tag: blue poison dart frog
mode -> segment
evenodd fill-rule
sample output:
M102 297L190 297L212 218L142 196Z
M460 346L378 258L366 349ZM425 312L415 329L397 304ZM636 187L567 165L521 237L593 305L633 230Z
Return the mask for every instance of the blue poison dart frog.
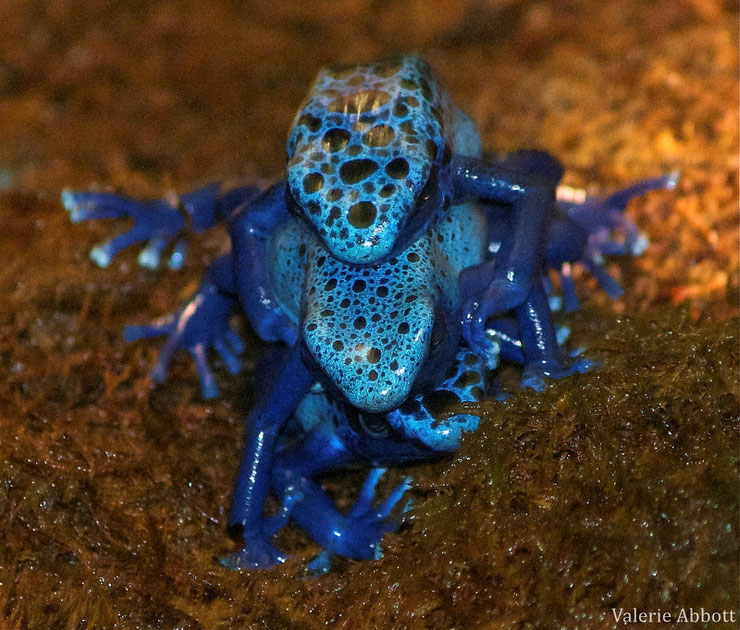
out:
M322 69L296 116L288 138L286 176L264 191L250 186L222 193L218 184L173 199L139 202L118 195L64 190L61 198L73 221L126 216L134 220L131 230L91 249L91 260L105 268L122 248L146 241L139 264L156 269L166 248L171 269L183 265L187 237L225 221L232 249L211 264L194 296L178 311L147 326L129 326L124 333L128 341L163 335L167 338L151 377L164 382L173 352L186 347L193 357L205 399L219 395L207 358L208 347L215 349L231 373L239 373L242 342L230 325L230 315L241 310L260 339L276 343L263 361L258 401L246 420L242 458L231 507L230 528L241 539L241 550L221 561L230 568L266 569L286 559L271 539L291 518L324 549L309 567L316 574L329 570L333 554L356 559L378 559L383 535L397 528L410 484L408 478L381 501L375 501L375 487L388 465L419 461L455 451L463 433L478 429L477 402L491 393L490 374L500 357L522 365L522 385L542 391L546 380L589 370L594 364L563 351L565 330L554 327L551 315L559 301L570 311L578 305L570 270L581 263L614 299L622 290L604 269L604 255L640 254L647 241L622 214L629 200L654 189L674 187L675 176L646 180L600 200L558 186L563 170L555 158L541 151L521 151L502 156L483 155L478 130L435 79L426 63L414 55L374 63ZM359 467L370 470L351 511L341 514L318 481L325 472ZM265 501L272 492L282 505L276 514L265 515ZM559 275L562 299L553 295L549 272Z

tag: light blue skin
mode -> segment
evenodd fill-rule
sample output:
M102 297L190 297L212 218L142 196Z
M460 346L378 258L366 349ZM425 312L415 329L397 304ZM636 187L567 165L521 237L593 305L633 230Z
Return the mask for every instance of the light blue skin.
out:
M432 175L441 180L448 179L446 147L465 155L480 155L480 139L470 119L454 105L446 91L438 84L427 64L417 56L407 56L366 65L322 69L297 114L287 144L287 184L297 212L320 237L335 257L349 264L365 264L380 261L403 249L425 231L433 208L417 203ZM444 191L450 183L441 182L437 185Z
M559 377L594 366L586 360L567 361L560 350L545 286L547 268L560 269L577 261L586 264L608 290L613 289L600 267L602 253L625 253L639 249L636 230L620 215L631 197L675 183L671 178L652 179L602 201L555 205L554 192L562 171L554 158L539 152L520 152L497 160L480 158L480 141L470 120L455 107L417 57L322 73L298 116L288 144L288 177L257 196L252 188L234 190L221 197L214 186L182 197L179 208L163 201L143 204L111 195L64 191L62 199L74 220L132 216L135 228L90 255L104 267L119 250L133 242L151 239L142 262L153 266L166 244L186 236L188 223L196 232L230 216L231 253L213 262L194 297L179 312L150 326L128 327L127 340L165 334L168 338L152 377L164 381L171 355L180 347L191 350L206 398L218 393L205 357L208 346L217 349L230 371L239 372L241 343L229 326L229 315L240 307L261 339L286 343L260 370L264 389L246 423L243 456L229 521L245 542L243 549L223 562L234 568L266 568L286 559L269 538L292 517L326 550L311 568L318 572L328 569L331 553L362 559L378 557L381 536L395 527L394 508L409 486L405 481L377 509L371 506L381 466L423 459L456 450L462 432L476 430L479 420L459 407L481 399L487 370L495 368L498 355L526 366L522 383L541 390L546 376ZM350 515L342 516L314 480L318 474L354 465L373 468ZM270 491L283 500L277 515L264 518L264 502ZM625 233L625 242L613 241L610 231L616 226ZM470 204L480 198L490 205Z

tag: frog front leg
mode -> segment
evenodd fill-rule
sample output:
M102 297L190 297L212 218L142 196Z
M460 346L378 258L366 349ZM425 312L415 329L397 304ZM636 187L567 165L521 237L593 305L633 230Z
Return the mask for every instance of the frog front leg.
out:
M524 370L521 380L521 387L530 387L540 392L545 389L545 378L561 378L578 372L583 373L596 367L596 362L583 358L578 358L580 350L567 354L563 346L569 335L569 329L563 326L555 327L551 319L550 302L544 287L538 282L532 288L524 303L512 310L511 317L493 319L487 323L484 340L489 346L476 348L476 353L487 358L492 354L490 348L503 359L523 366ZM488 364L489 369L496 366Z
M503 161L496 163L471 157L457 155L452 158L451 169L456 201L477 198L510 206L512 210L509 220L510 230L494 259L464 271L460 283L467 288L463 310L463 332L467 340L472 343L483 334L486 321L489 317L506 312L522 304L543 264L545 253L546 231L554 213L556 186L563 172L558 163L547 154L532 151L532 159Z
M462 432L476 430L479 419L459 408L461 404L476 402L483 398L485 365L482 360L465 348L458 353L454 367L437 390L414 398L389 414L368 414L346 404L332 402L323 394L309 394L295 413L297 420L309 429L303 436L289 440L272 456L272 487L277 497L292 503L290 515L325 551L308 567L315 572L328 571L331 555L337 555L358 559L376 559L381 556L380 543L383 536L399 526L393 511L411 485L407 478L376 504L376 487L387 465L418 461L452 452L458 448ZM369 465L373 468L362 487L355 505L347 514L341 514L316 481L316 477L326 472L348 468L357 465ZM223 563L232 568L243 566L260 567L249 550L253 544L248 536L245 551L229 558ZM235 503L232 522L238 524L243 515ZM245 464L239 481L247 479L249 469ZM264 542L267 538L264 520L261 527Z
M382 466L425 460L453 452L459 448L462 433L476 430L479 423L478 415L467 413L463 405L480 401L484 395L485 365L480 358L464 348L457 354L455 364L445 380L436 390L416 397L387 414L366 414L350 407L324 410L323 418L302 443L276 456L273 477L274 489L280 494L290 487L298 489L301 499L295 503L291 516L325 550L308 566L315 574L329 570L332 555L361 559L379 559L382 555L380 544L384 535L396 529L400 521L392 514L410 487L410 478L406 478L383 499L376 503L376 485L386 470ZM346 515L340 514L334 504L313 479L315 475L331 470L341 469L356 463L372 466L353 507Z
M232 499L232 507L229 523L231 529L240 528L244 543L243 549L223 563L232 568L265 569L285 561L286 556L269 541L273 531L267 526L263 514L265 501L270 490L275 448L282 428L310 389L313 380L303 361L303 344L297 343L287 354L285 362L272 386L261 398L250 414L245 424L245 436L237 482Z

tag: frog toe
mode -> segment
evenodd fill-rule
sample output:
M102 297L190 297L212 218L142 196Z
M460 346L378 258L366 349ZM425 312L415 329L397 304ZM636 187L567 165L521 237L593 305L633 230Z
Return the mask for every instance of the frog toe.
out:
M313 559L307 566L305 576L306 579L316 579L329 572L332 567L332 554L329 550L324 550Z
M375 493L375 487L385 469L374 469L368 477L362 489L357 502L345 520L339 536L336 545L328 550L343 556L359 559L370 559L377 560L383 557L380 542L385 534L396 531L400 523L399 519L392 516L392 513L405 494L411 487L411 477L406 477L379 506L373 508L372 503Z
M231 570L266 570L283 563L287 560L288 556L263 537L256 537L254 538L245 540L245 546L238 552L223 557L219 559L221 565Z
M189 348L190 353L193 359L201 385L202 395L204 399L210 399L217 398L220 392L215 382L215 378L207 362L205 344L199 343Z
M159 266L162 252L168 246L168 240L163 238L154 238L149 241L146 247L141 250L137 258L137 261L140 266L152 270L156 270Z
M127 343L139 340L167 334L172 330L172 326L175 319L174 313L158 319L147 325L130 325L125 327L124 332L124 338Z
M120 217L130 213L133 202L125 198L108 193L98 193L65 189L61 193L61 201L63 206L69 214L70 220L74 223L90 220L96 220Z
M585 373L594 370L600 366L600 362L586 358L578 358L583 349L582 347L570 354L572 361L563 363L531 364L525 367L520 380L520 385L521 389L530 388L540 393L544 392L547 387L547 379L559 379L567 377L577 373Z

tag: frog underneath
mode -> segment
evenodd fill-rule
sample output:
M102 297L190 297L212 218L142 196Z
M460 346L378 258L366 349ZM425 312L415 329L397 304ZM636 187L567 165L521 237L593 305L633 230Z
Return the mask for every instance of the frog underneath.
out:
M126 328L127 341L166 334L167 338L151 377L163 382L174 351L187 347L194 359L205 398L219 394L205 352L214 347L231 373L239 373L242 342L230 327L229 316L240 309L260 339L277 344L262 363L259 399L246 421L242 458L229 523L243 541L242 549L222 562L232 568L267 568L285 560L285 554L274 546L270 538L292 518L325 550L310 566L318 573L329 569L332 554L359 559L379 558L382 535L398 527L398 506L410 485L407 479L376 506L374 492L385 466L430 458L457 450L462 433L478 428L475 404L490 390L488 372L496 367L498 356L523 365L522 385L543 389L546 377L557 378L592 368L590 361L568 357L550 317L554 302L547 273L559 272L566 309L578 307L569 269L574 262L584 264L612 297L622 290L603 268L604 254L640 253L647 243L622 213L631 198L657 188L674 186L675 177L650 179L603 199L557 200L562 169L555 159L540 151L523 151L499 157L483 155L478 132L419 57L409 56L369 64L322 70L295 118L287 145L286 176L263 192L249 186L221 194L218 184L181 196L178 203L162 200L138 202L112 194L64 191L61 198L73 221L125 216L135 220L131 230L91 250L91 259L105 267L120 250L137 242L149 241L139 257L140 264L156 268L165 249L174 242L169 267L182 266L187 236L226 221L232 250L212 263L194 296L179 311L150 325ZM351 512L342 515L317 481L327 471L359 467L372 469ZM265 501L271 492L282 502L278 513L265 517Z

